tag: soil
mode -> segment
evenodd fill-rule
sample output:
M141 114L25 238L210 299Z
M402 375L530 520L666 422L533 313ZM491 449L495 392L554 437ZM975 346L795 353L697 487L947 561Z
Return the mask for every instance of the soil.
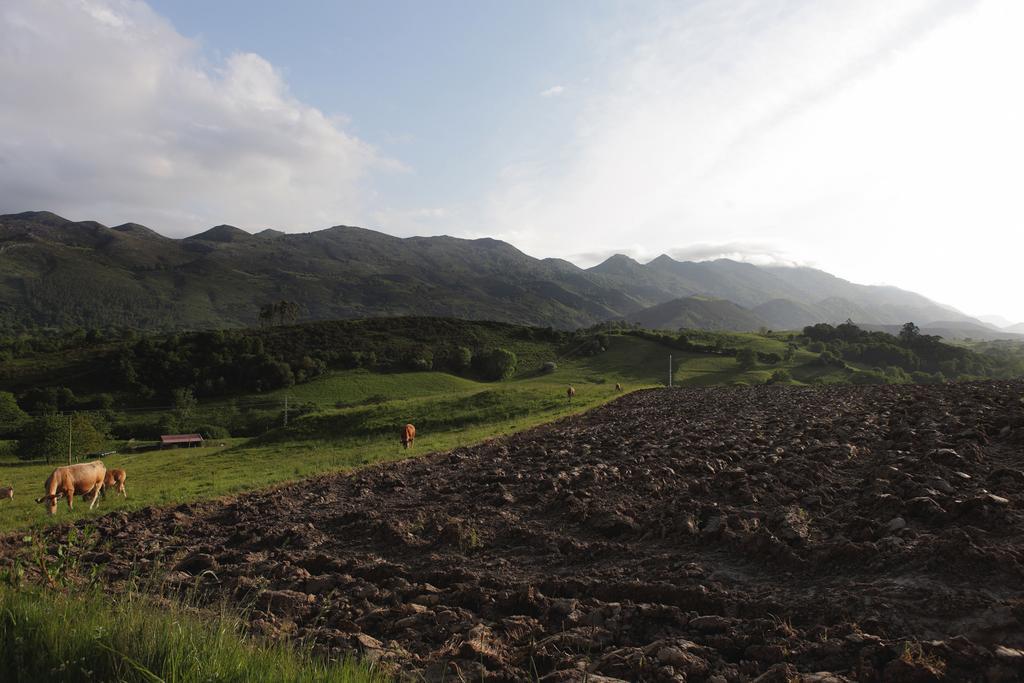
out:
M290 484L232 499L108 516L87 523L98 531L92 547L75 547L83 575L96 566L112 588L148 576L151 590L237 604L258 633L300 637L335 655L355 650L407 676L437 680L848 681L1024 681L1024 381L912 386L746 387L639 391L586 414L482 445ZM20 552L19 536L0 540L0 556ZM51 553L68 532L67 525L51 531Z

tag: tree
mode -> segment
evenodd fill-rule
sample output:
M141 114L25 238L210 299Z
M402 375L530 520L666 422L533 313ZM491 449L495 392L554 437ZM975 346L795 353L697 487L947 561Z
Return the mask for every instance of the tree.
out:
M912 322L907 322L902 327L899 336L900 341L906 346L912 346L915 341L920 337L920 329Z
M13 394L6 392L0 392L0 434L13 434L20 430L30 418L28 414L23 411L18 404Z
M289 324L294 324L297 320L301 308L297 302L282 300L282 301L261 305L259 309L258 318L261 327L266 326L272 326L276 323L280 325Z
M757 353L752 349L749 348L739 349L736 356L737 364L742 371L747 371L756 367L757 361Z
M261 327L272 325L276 310L276 305L271 303L261 305L259 309L258 319Z
M25 460L44 459L47 463L64 461L68 454L69 416L50 413L32 420L26 428L23 436L18 445L18 457ZM105 428L101 421L85 413L78 413L71 417L70 431L72 451L73 455L79 457L102 449L107 439Z
M187 430L198 403L193 392L190 388L179 388L172 391L172 401L173 405L172 416L172 422L168 422L166 426L174 426L169 431Z

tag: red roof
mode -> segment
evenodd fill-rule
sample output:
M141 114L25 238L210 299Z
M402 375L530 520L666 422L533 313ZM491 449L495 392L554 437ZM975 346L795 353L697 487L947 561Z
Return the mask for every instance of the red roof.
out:
M199 434L182 434L180 435L161 435L160 439L162 444L194 443L197 442L202 442L204 438Z

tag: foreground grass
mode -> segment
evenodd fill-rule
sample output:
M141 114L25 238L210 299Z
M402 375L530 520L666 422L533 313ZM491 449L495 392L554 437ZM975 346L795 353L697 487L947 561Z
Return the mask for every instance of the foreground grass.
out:
M98 592L72 597L49 589L0 588L0 678L11 683L42 681L84 682L89 681L167 682L327 681L345 683L384 681L385 677L368 666L351 660L329 661L315 656L308 650L283 644L263 642L244 635L238 620L225 613L202 619L171 602L156 602L140 595L124 595L115 602Z

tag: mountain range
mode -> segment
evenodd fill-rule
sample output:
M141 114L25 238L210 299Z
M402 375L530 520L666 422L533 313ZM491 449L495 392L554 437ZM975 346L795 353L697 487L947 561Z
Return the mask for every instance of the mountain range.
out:
M758 266L732 260L678 261L664 255L644 264L620 253L587 270L557 258L536 259L499 240L440 237L399 238L357 227L341 226L295 235L269 229L253 234L225 224L183 239L171 239L135 222L111 227L92 221L72 222L47 211L0 215L0 326L102 327L116 324L145 329L182 329L256 325L260 305L279 300L296 301L307 319L347 318L386 315L431 315L495 320L571 329L608 320L626 320L654 328L793 329L817 322L839 322L849 319L862 324L897 325L909 321L977 337L1000 336L996 327L915 293L893 287L859 285L809 267Z

